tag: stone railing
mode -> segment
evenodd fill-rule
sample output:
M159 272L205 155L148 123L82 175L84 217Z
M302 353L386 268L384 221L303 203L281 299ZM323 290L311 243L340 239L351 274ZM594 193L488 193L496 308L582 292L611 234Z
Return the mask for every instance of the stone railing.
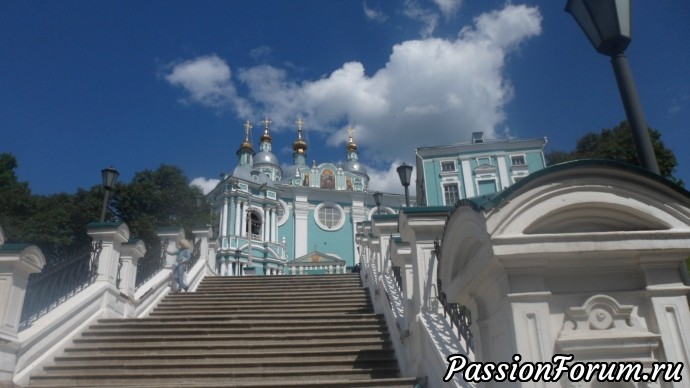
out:
M424 378L428 386L471 387L475 386L465 381L457 374L448 382L442 381L448 364L446 357L451 354L466 354L470 360L474 360L473 343L470 311L462 306L444 301L436 277L438 260L433 241L418 242L414 247L399 236L397 218L392 223L389 217L374 217L373 221L358 225L357 241L362 267L361 278L366 287L370 290L375 310L385 316L401 371L404 375ZM433 217L424 217L425 227L439 229L437 220L445 219L447 213L432 208Z
M4 237L0 228L0 386L13 384L26 385L31 374L38 370L87 326L102 317L144 317L171 289L170 274L173 257L164 252L168 245L175 244L185 235L181 228L165 228L160 233L163 255L159 251L158 264L143 278L138 276L139 262L147 252L142 241L129 239L129 228L124 223L94 223L88 225L88 232L94 242L87 252L49 266L39 248L25 244L4 244ZM211 233L206 230L195 230L195 264L191 265L187 275L191 290L195 289L204 276L212 273L210 261L214 256L212 243L208 239ZM41 273L44 266L47 272Z

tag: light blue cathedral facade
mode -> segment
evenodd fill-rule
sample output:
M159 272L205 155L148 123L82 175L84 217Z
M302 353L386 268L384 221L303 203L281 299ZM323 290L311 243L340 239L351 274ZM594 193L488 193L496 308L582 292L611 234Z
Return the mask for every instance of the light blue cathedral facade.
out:
M260 139L259 152L255 152L250 136L251 124L245 122L245 139L237 151L239 165L229 174L224 174L219 184L208 195L214 211L214 234L218 241L216 268L218 275L240 276L252 271L258 275L342 273L349 271L356 264L355 225L359 222L369 220L374 212L379 211L372 194L368 191L369 177L365 168L358 160L358 153L351 128L345 150L345 163L307 164L307 144L302 135L303 120L297 119L297 139L292 143L293 163L284 168L272 150L272 139L270 133L270 119L262 120L263 132ZM399 195L386 193L380 212L396 213L405 199Z
M290 165L281 164L272 150L271 121L267 118L262 121L263 129L257 153L251 139L251 123L244 123L245 137L237 152L238 164L230 174L223 174L221 181L207 196L214 210L214 235L217 239L216 273L226 276L239 276L254 273L258 275L293 275L349 272L357 263L356 226L358 222L369 221L376 214L397 214L405 202L404 195L384 193L380 207L376 205L373 193L369 191L369 175L361 163L351 127L345 149L345 162L307 163L308 144L303 138L303 120L297 119L297 139L292 143L293 159ZM459 199L492 196L532 173L545 168L544 153L546 139L518 140L487 140L477 131L469 143L416 148L416 205L421 206L453 206Z

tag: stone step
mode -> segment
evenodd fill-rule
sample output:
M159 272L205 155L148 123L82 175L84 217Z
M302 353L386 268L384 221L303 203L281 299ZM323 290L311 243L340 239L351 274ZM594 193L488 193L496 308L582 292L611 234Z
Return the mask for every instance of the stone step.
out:
M74 339L74 343L91 343L98 342L107 344L124 341L130 343L161 342L159 341L171 342L199 341L197 342L212 341L224 342L233 341L255 341L259 342L264 341L286 340L293 341L298 340L311 341L325 339L337 339L348 338L349 332L341 332L337 331L316 333L303 331L296 331L284 333L271 334L267 333L253 333L253 332L238 334L216 333L206 333L195 331L191 331L186 334L147 333L146 335L129 336L115 335L90 335L84 336ZM357 339L374 338L380 338L388 335L387 330L375 330L361 331L357 333Z
M248 316L263 317L281 315L292 313L289 309L276 309L272 310L262 309L249 309L245 310L229 309L197 309L191 310L179 309L153 310L149 315L150 318L166 317L177 317L191 313L198 317L221 316L235 316L238 320ZM343 317L349 317L353 314L370 314L374 311L367 309L347 310L331 308L323 308L321 309L299 309L293 312L304 319L310 319L316 317L330 318Z
M168 317L164 316L155 318L127 319L102 319L98 322L107 326L103 327L141 328L143 330L153 330L163 328L188 328L192 330L200 330L206 328L222 327L227 328L297 328L307 329L313 327L322 327L327 326L334 327L365 326L373 324L386 325L383 317L377 315L354 319L347 317L342 317L304 320L300 319L278 318L274 320L266 319L251 319L237 320L231 315L212 319L208 317Z
M231 381L223 378L215 379L205 379L202 381L188 380L167 382L163 385L155 382L131 382L131 384L119 383L118 386L125 387L139 387L143 388L154 387L226 387L249 388L273 388L292 387L307 388L311 387L328 388L348 388L352 387L361 388L375 388L379 387L400 388L410 388L415 386L417 379L409 377L402 377L400 378L386 378L361 380L351 379L336 379L332 378L324 379L316 379L289 381L284 379L243 382ZM62 382L48 380L39 382L36 384L32 383L32 386L40 386L57 388L105 386L86 382L73 381Z
M168 335L193 335L198 333L211 334L226 334L230 335L235 334L239 335L244 334L272 334L283 335L287 333L293 333L296 329L288 327L283 328L267 327L242 328L214 327L207 327L196 330L190 330L189 325L179 325L176 327L171 327L163 326L156 329L156 333ZM128 336L137 337L143 335L148 335L148 331L142 331L139 325L133 327L116 325L92 325L88 330L82 333L82 336L99 336L103 335L116 336ZM341 333L355 335L360 332L365 331L377 331L387 332L387 326L376 323L351 326L342 326L336 329ZM309 328L309 333L332 332L335 328L331 326L315 326Z
M168 337L125 338L121 337L99 338L75 338L72 343L79 346L99 345L104 348L121 346L130 347L135 346L143 348L150 347L169 347L174 346L182 348L196 346L209 348L228 347L247 348L292 347L301 348L325 346L352 345L356 343L361 344L371 344L386 341L387 336L377 333L375 335L361 336L354 338L342 338L342 336L304 336L284 338L275 337L271 338L251 337L245 338L239 337L198 337L178 339L172 339Z
M341 275L250 277L206 277L194 292L167 295L145 319L101 319L82 333L42 373L32 377L30 386L71 387L99 386L146 387L214 387L219 386L260 387L411 387L416 383L414 378L400 378L398 366L384 317L374 313L368 291L362 287L357 274Z
M294 349L285 349L277 351L272 349L254 350L231 349L207 351L194 353L181 353L176 350L163 350L159 352L131 351L124 353L94 351L69 352L61 356L55 357L55 362L77 362L83 364L87 362L150 362L154 360L159 363L162 358L167 362L190 362L214 360L222 360L226 363L228 359L237 359L248 362L267 362L266 360L279 362L301 360L305 361L339 359L357 359L362 360L372 358L388 358L394 356L393 349L379 346L354 346L332 349L308 349L304 350Z
M377 368L397 367L397 361L391 353L386 355L375 355L325 356L296 358L292 357L278 357L274 358L258 357L224 358L207 359L203 357L189 357L182 359L169 359L163 358L144 360L140 359L134 360L111 359L91 360L86 365L82 360L56 359L55 365L45 367L45 371L70 370L85 373L93 369L98 369L102 371L123 369L132 370L151 370L195 367L209 369L223 368L229 371L240 369L247 371L255 370L258 374L268 368L274 371L285 371L296 368L313 367L327 368L334 367L344 367L359 369L364 367Z
M322 339L306 341L302 340L290 341L285 340L255 341L180 341L170 342L152 341L148 342L130 341L114 341L106 343L101 341L90 342L80 338L74 340L76 346L72 348L66 348L65 352L91 351L95 350L106 351L121 351L134 348L148 351L166 349L175 349L181 351L186 351L190 349L216 350L223 349L299 349L338 348L343 347L350 348L356 346L390 346L390 340L386 338L356 338L334 339Z
M345 376L349 375L355 378L368 377L375 375L390 377L398 377L397 367L368 368L358 368L351 365L345 366L311 366L297 369L293 367L273 368L269 365L245 368L235 370L229 365L212 365L207 367L199 366L192 368L160 368L153 370L136 368L134 364L126 367L101 369L77 368L68 368L64 369L48 367L43 369L50 372L50 377L54 378L65 377L79 379L87 378L94 379L154 379L191 378L225 377L243 379L255 379L265 377L293 377L326 376L337 374ZM39 375L35 378L43 377Z
M204 304L200 305L192 304L168 304L156 307L155 311L178 310L183 310L191 312L197 310L209 310L220 309L230 311L245 311L252 309L265 311L269 310L274 311L284 311L288 313L294 312L320 310L346 311L371 310L371 306L366 303L328 304L330 303L305 305L300 303L288 305L279 305L271 304L253 305L254 304L238 306L228 303L226 304Z
M396 377L393 370L386 372L361 371L322 371L322 373L308 373L300 374L296 372L290 375L274 374L267 374L260 376L245 376L240 374L226 373L218 373L199 375L188 375L154 376L142 375L116 376L105 374L100 374L93 376L37 376L31 385L57 388L66 387L110 387L114 386L123 387L251 387L255 388L264 387L375 387L414 387L416 378L404 378Z
M147 349L130 347L115 349L91 347L91 349L83 348L67 348L60 358L87 361L101 359L121 359L125 360L136 359L154 359L167 358L176 359L202 356L208 359L219 358L244 357L264 357L269 358L292 357L296 358L303 357L317 357L333 355L365 355L377 353L386 354L393 352L390 342L378 342L380 343L366 345L359 343L350 346L346 345L327 349L315 348L298 349L294 348L276 349L272 348L240 349L232 347L218 348L183 348L185 353L181 353L179 347L164 348L154 347Z
M318 275L290 275L268 276L216 276L204 278L204 281L208 284L231 282L276 282L296 282L300 283L309 282L326 282L349 281L353 281L360 282L360 278L358 274L322 274Z
M184 309L188 311L215 309L221 309L245 311L250 308L275 311L278 310L295 311L296 309L307 310L329 309L338 310L345 310L350 309L354 310L367 309L373 309L372 305L366 301L344 302L331 304L317 303L308 304L296 303L288 305L274 304L270 304L264 303L260 305L250 304L252 303L236 304L218 301L220 302L188 303L168 303L156 307L154 311L177 310Z
M306 313L292 314L289 316L258 314L230 313L226 314L221 313L189 316L181 312L179 315L168 316L168 315L143 318L142 321L148 321L169 322L173 321L182 322L193 324L200 321L205 322L212 320L228 323L262 323L267 324L272 321L278 321L287 324L296 324L317 322L322 323L333 322L384 321L381 315L373 313L362 313L358 312L349 314L340 314L340 315L316 313Z
M235 304L258 304L262 303L271 304L281 303L290 304L295 304L299 301L312 304L317 303L332 303L370 300L365 294L359 295L351 293L336 293L330 294L326 293L311 295L286 295L272 294L268 295L248 294L242 294L238 293L232 294L220 294L215 295L192 292L185 292L181 293L174 293L165 298L166 303L181 303L204 302L221 302Z
M297 298L306 300L317 299L322 299L329 297L340 299L354 299L367 297L367 291L359 288L350 290L346 289L333 291L334 290L322 290L316 291L312 288L308 288L301 292L293 291L280 288L273 290L255 290L243 288L239 288L235 290L231 289L205 290L199 288L192 292L179 292L170 294L166 300L187 299L201 300L206 299L243 299L250 296L257 298L263 298L268 297L280 300Z

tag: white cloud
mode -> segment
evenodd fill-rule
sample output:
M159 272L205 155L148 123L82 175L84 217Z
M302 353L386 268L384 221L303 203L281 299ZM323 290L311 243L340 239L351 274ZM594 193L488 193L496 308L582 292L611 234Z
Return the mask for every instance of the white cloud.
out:
M379 22L385 22L388 18L383 12L375 10L376 9L371 8L370 9L364 1L362 4L365 15L367 19L372 21Z
M444 15L444 16L449 17L454 16L462 5L462 0L433 0L434 2L439 8Z
M231 69L224 60L215 55L210 55L182 62L170 64L171 72L164 77L170 84L185 89L190 95L184 102L195 102L215 108L223 108L231 106L243 117L250 116L251 108L247 101L237 96L236 91L231 79Z
M272 49L270 47L266 46L260 46L251 50L249 54L251 58L258 62L259 61L265 60L270 58L272 53Z
M430 37L438 26L439 15L432 11L419 5L418 0L404 0L403 7L403 14L413 20L421 22L424 25L420 31L421 36L424 38Z
M191 180L190 186L197 186L201 188L204 194L207 194L217 186L220 181L219 179L209 179L202 177L198 177Z
M397 167L401 165L402 161L397 160L392 162L388 165L388 169L379 170L373 169L368 166L366 167L370 178L369 189L370 192L379 191L386 193L391 193L404 194L404 189L400 182L397 172ZM416 167L412 170L411 183L409 187L410 196L413 197L415 195Z
M486 138L495 138L505 119L504 108L513 96L512 84L503 76L506 57L528 38L541 34L541 15L536 7L508 4L504 8L475 17L473 25L463 28L454 39L428 38L408 41L395 45L386 65L374 72L367 72L360 62L348 62L321 79L298 82L289 78L285 70L265 65L239 70L237 78L250 91L246 97L237 97L228 65L216 56L204 57L178 64L166 78L172 84L184 87L190 94L190 99L210 106L223 101L234 109L241 118L251 119L242 108L248 100L254 109L270 116L274 124L271 128L276 131L294 127L293 119L302 113L309 130L319 130L326 134L330 145L342 144L345 140L342 129L347 124L357 125L356 139L363 159L376 167L403 160L411 165L415 147L468 142L472 132L483 131ZM385 180L382 174L389 174L392 170L377 172L369 168L373 188L384 182L391 182L391 187L399 187L396 176Z

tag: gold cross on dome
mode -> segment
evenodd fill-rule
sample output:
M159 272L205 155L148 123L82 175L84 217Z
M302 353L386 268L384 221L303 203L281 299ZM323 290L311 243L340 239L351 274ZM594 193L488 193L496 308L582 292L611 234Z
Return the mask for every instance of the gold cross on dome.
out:
M349 138L350 142L352 142L354 133L355 132L355 128L351 127L353 126L348 126L347 132L348 130Z
M265 130L268 131L269 127L272 122L269 117L265 117L261 122L264 126Z
M298 127L298 131L300 131L300 133L304 124L304 120L300 117L298 117L298 119L294 122L296 123Z
M248 141L250 135L249 134L251 129L253 128L250 122L248 120L244 123L245 135L245 140Z

